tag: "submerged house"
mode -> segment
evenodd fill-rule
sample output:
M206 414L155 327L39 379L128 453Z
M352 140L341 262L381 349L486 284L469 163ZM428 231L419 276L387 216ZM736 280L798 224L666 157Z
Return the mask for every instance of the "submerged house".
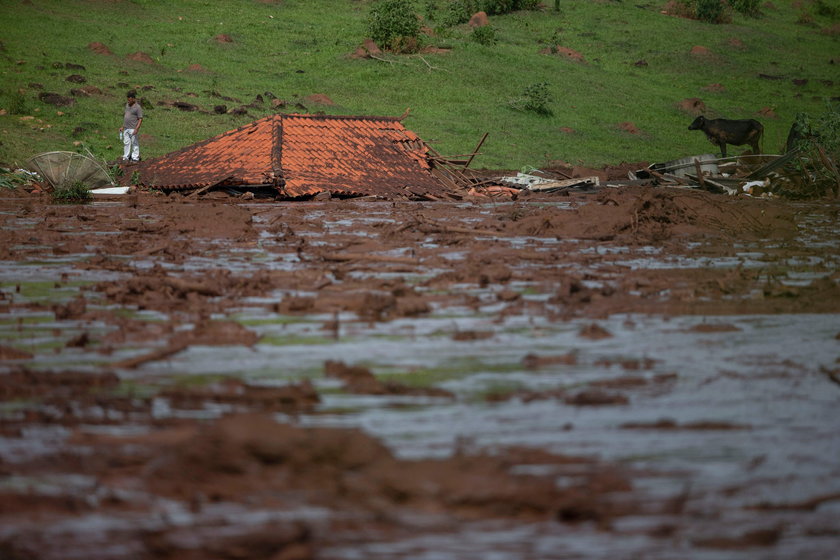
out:
M304 198L328 191L332 196L347 197L370 195L430 199L456 197L465 185L465 177L438 155L413 132L404 128L399 119L386 117L275 114L157 158L142 162L137 168L143 186L165 190L208 190L215 187L274 188L283 198Z

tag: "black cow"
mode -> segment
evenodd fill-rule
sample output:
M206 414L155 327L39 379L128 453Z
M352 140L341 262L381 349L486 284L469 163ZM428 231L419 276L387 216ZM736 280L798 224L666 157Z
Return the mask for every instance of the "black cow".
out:
M752 119L739 120L717 119L707 119L700 115L689 125L688 130L702 130L710 141L721 148L722 157L726 158L726 144L731 144L736 146L749 144L755 154L760 153L759 142L763 134L763 125L757 121Z

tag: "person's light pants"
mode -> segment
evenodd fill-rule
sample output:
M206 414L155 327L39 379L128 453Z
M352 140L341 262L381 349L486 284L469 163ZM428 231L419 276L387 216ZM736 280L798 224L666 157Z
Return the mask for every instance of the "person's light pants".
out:
M139 162L140 154L140 149L135 129L125 129L123 132L123 140L124 146L123 159L126 160L129 158Z

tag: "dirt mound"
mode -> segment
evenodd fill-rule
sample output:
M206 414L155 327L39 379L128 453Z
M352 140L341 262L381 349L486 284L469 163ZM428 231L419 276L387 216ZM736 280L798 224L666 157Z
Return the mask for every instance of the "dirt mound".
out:
M765 106L758 110L757 113L760 116L764 118L777 118L777 115L772 107Z
M126 55L126 59L130 60L144 63L149 64L155 64L155 60L151 56L144 52L140 51Z
M353 54L350 55L350 58L370 58L374 56L382 56L382 51L371 38L366 38L360 46L356 48Z
M88 44L88 49L97 54L108 55L113 55L113 53L109 47L104 44L100 42L93 42Z
M731 204L724 205L715 196L694 191L639 188L628 188L620 191L606 190L600 192L592 203L583 205L572 212L550 208L539 209L520 219L506 224L506 232L517 235L552 235L560 239L567 238L590 239L602 241L619 239L629 242L642 242L663 241L677 235L702 233L712 235L785 238L796 232L792 212L787 208L768 204L764 207L745 204L733 209Z
M182 433L174 444L160 450L159 458L149 465L144 478L147 485L156 493L188 501L206 495L217 501L249 502L253 507L270 502L272 494L293 490L313 504L324 503L340 509L364 509L379 512L387 518L406 508L422 511L446 511L466 519L506 518L572 521L587 519L605 523L621 511L608 497L613 491L630 489L627 479L613 472L608 477L603 469L594 468L561 490L554 482L554 476L512 475L509 468L517 462L515 456L459 455L450 459L413 461L396 459L385 446L359 430L332 428L304 428L277 423L265 415L239 415L226 417L211 425L190 433ZM569 459L545 454L540 462L565 464ZM599 487L594 480L604 481Z
M28 399L36 397L47 397L52 401L58 401L62 399L71 399L91 393L91 389L107 387L112 388L119 384L119 379L112 373L95 374L72 371L44 372L22 368L0 376L0 399L4 400L21 399Z
M489 25L489 18L486 12L481 11L472 15L468 23L469 26L475 28L479 27L483 27Z
M77 89L70 90L73 95L91 96L98 95L102 95L103 93L101 89L95 86L84 86Z
M637 135L641 133L637 126L633 123L628 121L629 122L622 122L617 125L618 129L633 135Z
M64 96L60 94L51 92L42 92L38 97L41 102L59 107L65 107L74 105L77 101L71 97Z
M296 415L302 413L312 413L316 405L321 402L320 396L310 382L306 381L281 387L271 387L250 385L237 378L226 378L207 386L175 388L167 389L159 393L160 397L168 400L171 406L181 410L202 410L210 403L228 406L243 410L280 413Z
M95 289L102 292L109 300L125 305L136 306L141 309L173 310L190 311L195 313L210 312L220 308L221 303L214 300L220 296L235 297L263 295L275 288L275 280L267 273L258 274L248 277L235 277L227 270L218 270L211 274L196 276L177 276L168 274L165 270L157 267L147 271L138 271L131 277L119 283L104 282L96 285ZM194 336L217 345L218 336L241 343L250 339L250 335L234 332L230 325L210 323L198 326Z
M677 105L678 109L688 113L693 116L698 116L706 113L706 105L700 98L688 98L683 100Z
M328 106L334 106L335 102L325 94L312 94L303 98L303 102L307 104L321 105Z

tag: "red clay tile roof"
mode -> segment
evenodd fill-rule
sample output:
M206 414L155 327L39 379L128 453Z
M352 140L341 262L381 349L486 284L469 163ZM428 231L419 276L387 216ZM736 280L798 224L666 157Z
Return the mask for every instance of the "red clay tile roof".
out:
M293 197L310 195L325 191L348 195L419 195L445 196L450 192L432 173L427 156L429 149L416 134L404 128L399 120L386 117L299 115L276 114L144 163L139 168L142 183L149 187L165 189L191 189L216 185L241 186L272 185L283 195Z

